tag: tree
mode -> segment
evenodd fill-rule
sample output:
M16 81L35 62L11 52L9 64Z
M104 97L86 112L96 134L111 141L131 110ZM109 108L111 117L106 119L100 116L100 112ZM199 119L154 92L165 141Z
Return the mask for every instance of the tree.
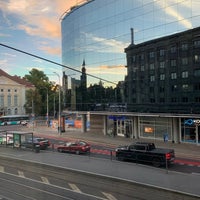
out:
M35 86L35 90L28 90L26 94L26 98L27 100L25 106L27 113L32 113L34 109L34 111L36 115L42 115L42 116L46 115L47 111L47 104L49 109L48 111L50 116L54 114L54 106L56 111L58 111L59 104L58 99L58 92L56 89L52 91L52 88L57 88L55 83L48 80L50 79L45 75L43 71L40 71L34 68L28 73L30 74L26 75L25 74L25 78ZM47 95L48 97L48 103L47 100Z
M41 105L41 96L38 92L38 90L34 90L30 89L31 90L27 90L26 93L26 101L25 106L26 112L30 114L31 112L31 114L40 115L41 112L41 108L43 107L37 105Z

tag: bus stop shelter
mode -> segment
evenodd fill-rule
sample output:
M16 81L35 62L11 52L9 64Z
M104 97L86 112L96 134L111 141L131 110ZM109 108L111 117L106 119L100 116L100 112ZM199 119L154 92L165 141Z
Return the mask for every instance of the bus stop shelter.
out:
M23 142L27 140L29 137L29 139L31 138L33 142L33 132L29 132L17 131L7 131L6 133L6 137L8 135L12 135L13 137L13 145L11 145L15 148L21 148Z

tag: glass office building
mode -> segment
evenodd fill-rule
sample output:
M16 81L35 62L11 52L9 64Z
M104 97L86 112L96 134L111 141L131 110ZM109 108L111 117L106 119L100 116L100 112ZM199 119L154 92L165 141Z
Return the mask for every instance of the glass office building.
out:
M105 79L116 83L119 81L123 81L126 74L126 57L124 50L132 41L137 44L156 38L187 30L199 26L200 17L199 12L199 0L193 0L124 0L89 0L87 1L81 1L81 3L67 11L61 16L62 38L62 63L70 68L63 68L68 77L79 78L83 60L85 60L87 73L99 77L99 79ZM97 83L100 81L92 77L88 77L88 84L93 83ZM131 27L134 33L131 38ZM74 69L78 71L70 70Z
M85 61L86 72L100 78L87 77L87 85L98 83L102 79L108 80L113 82L124 81L127 74L127 70L125 66L127 65L126 55L124 51L130 44L140 44L155 39L160 38L182 32L194 28L199 27L200 17L199 11L200 5L199 0L114 0L87 0L67 11L61 16L62 38L62 63L68 67L63 68L68 79L75 78L80 79L80 74L83 61ZM169 120L162 119L162 121L155 120L155 126L147 129L145 124L152 121L146 118L138 123L141 131L140 137L162 138L161 131L162 126L167 127L167 131L169 135L169 139L173 140L172 135L173 123ZM187 141L183 139L182 132L177 129L177 137L181 141ZM180 127L178 120L177 127ZM108 84L104 81L104 85ZM196 136L196 142L198 137Z

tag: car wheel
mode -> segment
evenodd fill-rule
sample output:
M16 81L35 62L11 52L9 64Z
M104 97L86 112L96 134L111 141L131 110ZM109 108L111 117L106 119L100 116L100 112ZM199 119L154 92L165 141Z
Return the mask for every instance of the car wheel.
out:
M158 158L154 158L152 163L154 167L160 167L161 166L160 159Z
M117 156L116 159L119 161L123 161L125 159L121 156Z
M76 153L78 155L81 153L77 150Z
M59 148L58 150L57 148L58 152L62 153L63 152L62 149Z

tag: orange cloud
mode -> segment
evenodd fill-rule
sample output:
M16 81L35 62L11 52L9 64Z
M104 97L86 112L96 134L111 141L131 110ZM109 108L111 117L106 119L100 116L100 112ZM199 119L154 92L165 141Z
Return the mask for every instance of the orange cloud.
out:
M61 54L61 48L57 47L43 46L41 47L40 48L40 49L48 53L49 54L56 55L60 56Z

